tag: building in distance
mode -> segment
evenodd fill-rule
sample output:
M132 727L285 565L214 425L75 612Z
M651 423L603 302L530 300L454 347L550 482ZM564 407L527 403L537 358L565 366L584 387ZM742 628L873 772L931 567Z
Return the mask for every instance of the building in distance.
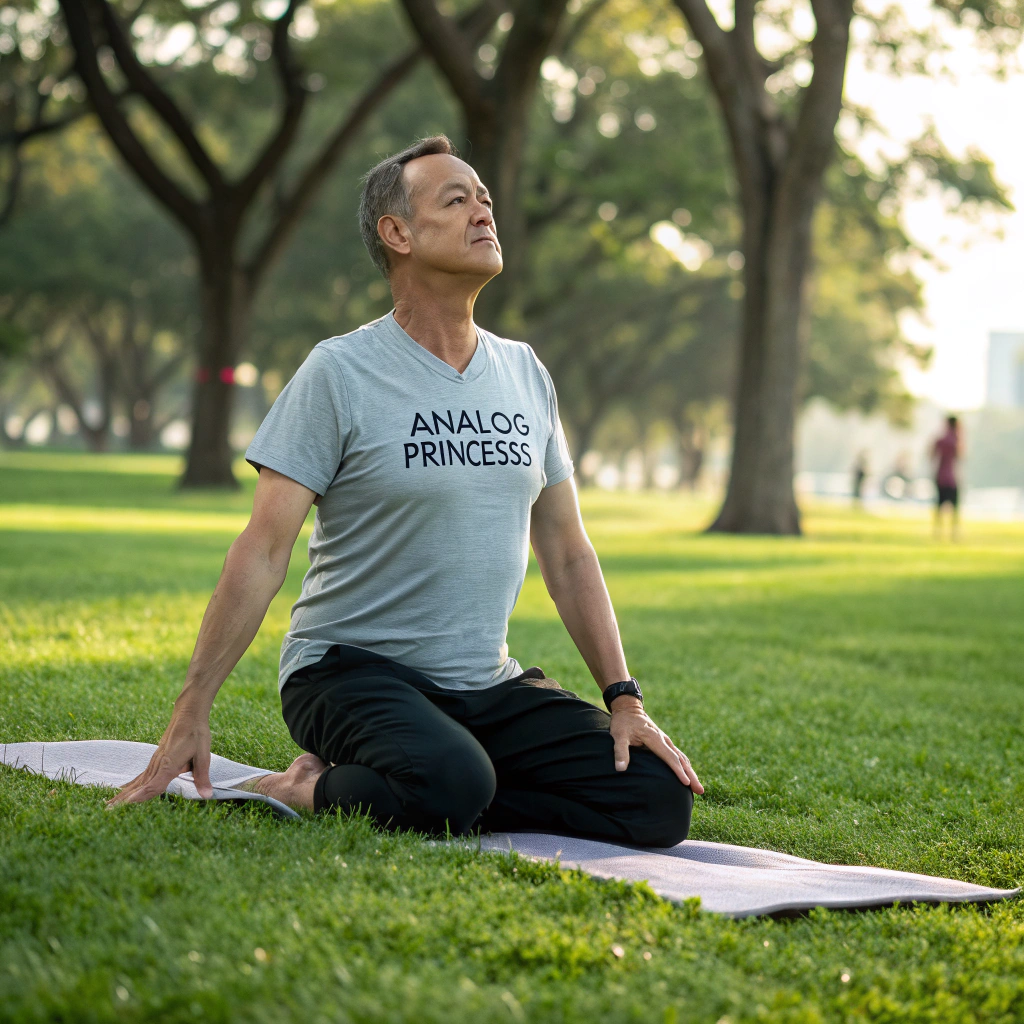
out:
M989 341L986 394L986 406L1000 408L1015 408L1024 409L1024 332L994 332L989 333Z

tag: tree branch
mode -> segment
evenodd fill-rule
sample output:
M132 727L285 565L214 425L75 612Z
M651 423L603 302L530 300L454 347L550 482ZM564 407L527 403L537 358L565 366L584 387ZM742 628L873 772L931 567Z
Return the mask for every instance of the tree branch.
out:
M244 209L261 185L272 175L286 155L300 125L308 94L301 81L301 70L294 59L289 42L288 31L297 8L304 0L290 0L284 15L275 22L273 37L273 54L285 103L277 129L254 161L250 168L238 182L234 191L234 201L238 209Z
M176 137L200 174L213 190L223 188L224 181L220 168L216 165L199 141L185 116L170 96L157 83L151 74L139 61L130 42L127 38L116 14L107 0L87 0L101 19L106 36L120 67L133 91L143 98Z
M315 157L281 204L278 214L246 265L246 274L252 288L263 275L276 256L280 253L301 217L312 204L319 189L358 130L380 103L399 83L422 57L422 48L416 47L389 65L362 95Z
M563 30L559 41L552 46L552 51L562 56L567 56L575 44L590 26L596 17L607 4L609 0L592 0Z
M694 36L703 48L705 67L726 123L741 191L748 200L760 194L766 170L766 154L762 129L761 105L764 94L763 85L753 89L749 78L745 75L729 36L718 24L705 0L674 0Z
M40 120L25 128L13 130L0 136L0 146L10 145L17 147L35 137L57 131L78 120L90 112L87 108L82 107L76 110L50 121L44 121Z
M484 103L483 80L474 68L473 49L456 22L439 12L433 0L400 0L414 30L446 79L462 105L468 109L478 108Z
M288 194L278 205L275 218L246 266L246 275L254 287L281 251L303 215L312 204L318 191L353 137L370 115L396 86L407 76L424 55L423 44L413 47L385 68L363 94L325 143ZM474 40L487 34L503 8L491 0L485 0L460 19L458 25L467 37Z
M745 75L751 88L762 89L767 76L763 57L757 49L754 32L754 23L756 0L734 0L734 27L729 36L741 73Z
M731 91L732 82L738 75L734 54L730 46L727 33L720 27L705 0L674 0L696 40L701 44L704 52L705 62L716 89L724 95Z
M540 65L550 49L566 10L566 0L521 0L514 23L503 50L495 78L506 98L506 104L533 94Z
M160 168L139 140L119 106L119 98L108 85L98 65L96 46L84 0L60 0L68 32L76 53L76 70L88 90L94 108L109 137L128 165L150 191L195 238L202 231L198 205Z
M817 29L810 45L813 61L813 78L803 91L790 151L791 155L786 173L788 179L818 178L829 164L835 148L835 127L841 108L849 40L849 27L852 16L852 3L848 0L812 0L812 7L817 23Z

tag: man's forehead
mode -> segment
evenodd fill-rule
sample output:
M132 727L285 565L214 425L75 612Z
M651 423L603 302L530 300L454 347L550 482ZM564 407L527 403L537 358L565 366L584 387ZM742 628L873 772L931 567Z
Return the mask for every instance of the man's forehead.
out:
M410 193L439 192L447 188L459 185L474 190L485 189L474 169L466 162L449 154L430 154L408 162L404 168Z

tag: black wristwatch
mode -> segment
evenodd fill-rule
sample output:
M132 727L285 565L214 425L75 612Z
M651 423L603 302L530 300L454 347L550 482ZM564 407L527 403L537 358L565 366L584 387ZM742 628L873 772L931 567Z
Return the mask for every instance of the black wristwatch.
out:
M629 695L635 697L643 704L643 697L641 689L638 682L633 676L627 680L618 682L611 684L603 690L603 699L610 712L612 702L617 698L623 695Z

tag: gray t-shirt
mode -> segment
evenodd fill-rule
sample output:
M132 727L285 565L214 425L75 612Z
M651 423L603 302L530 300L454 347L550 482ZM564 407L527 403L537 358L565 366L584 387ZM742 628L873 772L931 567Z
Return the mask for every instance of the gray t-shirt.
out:
M310 563L281 648L280 686L293 671L317 661L336 643L374 651L417 670L447 689L479 689L498 683L522 671L506 647L507 623L523 583L528 561L530 511L541 490L571 477L573 468L559 420L552 379L527 344L503 339L478 328L478 345L463 374L419 345L397 324L393 312L346 335L320 342L278 397L247 450L248 462L278 471L321 495L309 548Z

